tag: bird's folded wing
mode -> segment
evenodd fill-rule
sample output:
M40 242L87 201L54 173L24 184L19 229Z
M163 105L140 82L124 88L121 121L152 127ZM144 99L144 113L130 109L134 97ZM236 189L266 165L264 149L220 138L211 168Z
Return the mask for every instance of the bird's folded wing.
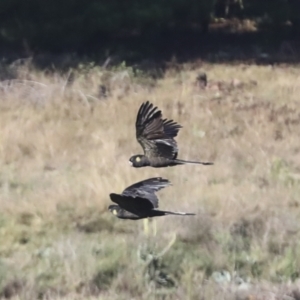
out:
M176 158L178 151L177 144L175 140L163 140L159 139L154 141L155 145L153 147L151 152L146 152L146 155L149 157L161 157L169 159L173 159Z
M111 200L116 203L122 208L134 214L138 215L142 215L153 209L153 204L147 199L139 197L134 198L129 196L120 195L112 193L110 195Z

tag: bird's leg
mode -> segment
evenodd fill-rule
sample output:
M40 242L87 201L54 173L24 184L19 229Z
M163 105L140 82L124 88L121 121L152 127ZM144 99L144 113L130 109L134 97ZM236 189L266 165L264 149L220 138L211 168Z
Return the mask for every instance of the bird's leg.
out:
M157 224L155 219L152 220L153 226L153 236L155 237L157 233Z
M147 237L149 234L149 220L150 219L146 218L144 220L143 218L144 228L144 232Z
M147 218L147 223L146 222L143 224L147 224L147 230L148 234L150 234L150 230L152 231L153 237L155 237L157 233L157 231L156 220L152 218Z
M153 225L151 227L153 235L155 237L157 233L157 227L156 220L154 219L149 218L145 218L144 220L143 218L144 228L144 234L147 236L149 236L150 232L150 227L149 223Z

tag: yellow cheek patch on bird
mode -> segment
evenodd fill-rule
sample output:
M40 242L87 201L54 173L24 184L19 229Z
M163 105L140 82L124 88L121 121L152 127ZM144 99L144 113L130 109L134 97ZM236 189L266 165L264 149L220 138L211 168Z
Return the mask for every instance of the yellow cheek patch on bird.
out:
M136 162L140 162L141 160L141 158L140 157L136 157L135 161L136 159Z
M118 215L118 211L115 209L111 212L115 215Z

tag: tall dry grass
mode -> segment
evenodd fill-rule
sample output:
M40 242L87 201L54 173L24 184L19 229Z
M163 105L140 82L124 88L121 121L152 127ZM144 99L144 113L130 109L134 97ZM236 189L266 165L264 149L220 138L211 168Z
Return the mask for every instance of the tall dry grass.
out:
M127 69L108 73L96 67L86 70L75 70L74 80L69 85L67 76L37 70L30 65L16 68L16 79L1 82L0 117L0 241L0 281L3 296L10 292L14 299L31 299L35 297L51 299L150 299L233 299L270 299L271 295L293 297L292 290L297 288L298 271L300 266L299 239L299 183L300 179L299 132L300 115L299 104L300 80L298 67L285 66L227 65L204 64L202 68L208 73L209 87L202 89L193 84L199 70L186 65L176 72L170 69L155 85L146 79L134 78ZM214 161L214 166L196 166L190 165L159 169L150 168L134 169L127 164L129 157L142 151L135 138L135 119L138 108L147 99L163 110L164 117L175 120L184 126L178 137L179 158ZM170 179L174 185L159 192L161 209L194 212L198 215L192 218L174 217L156 218L158 232L156 238L144 239L141 222L124 221L113 218L107 211L110 192L121 192L127 185L155 175ZM148 264L137 259L140 247L145 246L147 254L161 252L175 232L178 239L155 265L156 275L148 275ZM170 286L163 288L164 297L155 278L170 273ZM105 82L109 87L108 97L104 98L98 87ZM222 274L225 269L232 279L228 282ZM237 284L233 277L243 281L243 285ZM296 282L289 286L291 279Z

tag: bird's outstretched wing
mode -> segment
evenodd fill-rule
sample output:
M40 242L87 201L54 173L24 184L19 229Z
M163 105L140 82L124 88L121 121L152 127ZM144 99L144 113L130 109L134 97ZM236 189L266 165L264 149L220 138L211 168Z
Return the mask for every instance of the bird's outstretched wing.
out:
M170 181L166 179L159 177L153 177L155 178L150 178L136 183L126 188L122 193L123 196L131 197L136 198L143 198L148 200L151 204L152 208L157 208L158 206L158 199L154 192L156 192L166 187L171 185Z
M154 106L148 101L141 105L137 115L136 124L136 137L138 141L142 147L146 156L151 157L163 157L173 159L177 154L178 150L177 143L174 139L177 135L179 131L182 126L172 120L162 119L162 112L158 108Z

